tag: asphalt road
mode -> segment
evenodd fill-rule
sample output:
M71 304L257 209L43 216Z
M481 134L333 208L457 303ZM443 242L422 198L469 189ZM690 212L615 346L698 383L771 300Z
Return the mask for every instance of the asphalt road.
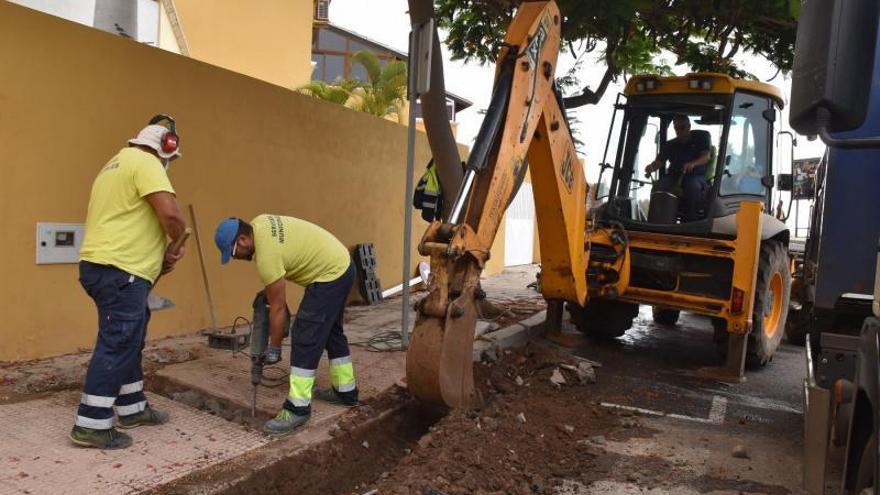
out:
M650 307L645 306L627 334L613 342L587 338L582 345L571 350L574 354L601 363L595 388L596 400L611 409L635 411L645 425L657 432L648 440L634 439L627 445L613 445L609 448L630 455L658 455L681 460L685 466L680 485L673 489L666 486L655 493L800 493L803 419L802 388L805 369L803 348L783 343L771 363L762 369L747 369L745 383L725 384L710 378L704 370L724 363L712 339L711 323L705 317L683 314L676 326L666 327L653 323ZM659 489L641 485L636 481L625 485L617 483L576 488L571 493L642 493ZM737 448L746 451L746 458L732 455ZM565 331L574 331L568 322Z

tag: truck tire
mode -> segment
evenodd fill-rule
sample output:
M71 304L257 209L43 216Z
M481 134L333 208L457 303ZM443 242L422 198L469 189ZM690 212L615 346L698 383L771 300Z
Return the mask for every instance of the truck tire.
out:
M876 461L875 454L877 450L877 436L873 435L871 439L866 446L862 454L856 478L855 489L853 493L857 495L872 494L876 493L876 484L874 478L874 464Z
M611 339L622 336L632 326L634 317L638 314L639 306L635 304L611 300L594 299L588 302L586 308L572 303L566 303L572 321L578 330L586 335L603 339Z
M771 360L783 337L789 305L791 275L788 266L787 254L782 244L776 241L771 241L761 245L753 308L753 322L751 331L748 336L746 365L753 368L766 366ZM726 356L728 335L724 318L713 318L712 323L715 331L714 336L717 347L722 356Z
M749 356L754 365L764 366L770 362L785 332L790 296L791 276L787 251L779 241L770 241L761 246L753 309L753 323L749 338Z
M666 326L674 326L678 321L680 314L680 310L673 309L654 306L652 309L652 314L654 322Z

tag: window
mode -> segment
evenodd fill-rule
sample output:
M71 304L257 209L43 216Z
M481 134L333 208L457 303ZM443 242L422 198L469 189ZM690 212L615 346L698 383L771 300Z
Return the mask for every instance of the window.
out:
M358 63L355 63L352 59L351 64L349 78L352 79L356 79L362 82L370 82L369 76L363 66Z
M324 55L323 74L323 80L331 83L339 79L345 79L345 58L341 55Z
M761 179L769 174L769 151L768 140L770 133L769 123L763 112L771 107L767 98L745 93L736 93L729 126L727 146L724 162L724 168L720 190L721 195L749 194L762 196L766 194L766 189Z
M637 146L636 153L634 161L632 181L630 185L631 191L636 193L630 196L642 200L647 200L650 198L651 188L646 186L651 185L647 183L650 179L646 176L645 167L652 162L658 156L660 149L660 131L662 124L660 117L656 115L647 115L647 119L641 131L641 136Z
M318 46L321 51L332 51L345 52L347 48L347 42L346 38L328 30L329 29L320 29L319 42Z
M363 44L359 43L355 41L350 41L350 44L349 51L353 53L360 51L373 51L367 46Z

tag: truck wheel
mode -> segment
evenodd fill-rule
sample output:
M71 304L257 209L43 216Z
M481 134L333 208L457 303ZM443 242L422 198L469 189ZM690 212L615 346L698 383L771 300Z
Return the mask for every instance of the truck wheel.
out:
M780 242L767 242L761 246L753 309L753 323L749 339L749 359L754 364L764 366L771 360L785 332L790 295L791 277L786 250Z
M877 450L877 436L873 435L863 451L857 475L854 494L859 495L872 494L876 493L874 475L874 465L876 461L875 454Z
M661 325L670 326L674 326L678 321L680 314L680 310L676 310L672 309L654 306L652 310L653 321Z
M784 333L790 294L790 273L788 268L786 251L780 242L768 242L761 247L755 293L752 330L748 337L746 362L749 367L760 367L768 364L776 351ZM728 336L726 321L722 318L712 318L714 337L718 350L722 357L726 357Z
M632 326L634 317L638 314L639 306L635 304L618 301L597 299L593 299L584 307L568 302L567 306L572 321L580 332L590 336L605 339L611 339L622 336Z

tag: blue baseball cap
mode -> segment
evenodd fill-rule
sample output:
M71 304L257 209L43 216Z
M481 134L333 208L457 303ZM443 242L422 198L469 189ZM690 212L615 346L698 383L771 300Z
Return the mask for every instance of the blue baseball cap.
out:
M238 234L240 219L231 217L222 221L218 226L215 233L215 243L221 254L221 264L227 264L232 256L232 250Z

